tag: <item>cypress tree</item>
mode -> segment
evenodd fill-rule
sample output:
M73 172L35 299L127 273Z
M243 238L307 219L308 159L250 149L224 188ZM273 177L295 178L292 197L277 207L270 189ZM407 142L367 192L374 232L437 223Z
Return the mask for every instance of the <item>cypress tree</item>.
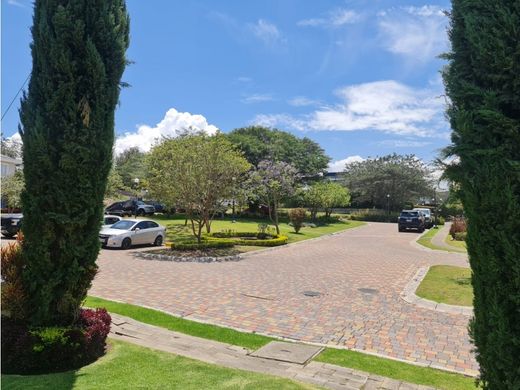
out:
M97 270L96 261L100 246L98 237L103 211L103 199L107 178L111 165L114 136L114 111L119 98L120 80L126 64L125 53L129 43L129 19L124 0L35 0L31 48L33 64L28 90L22 99L20 112L24 170L26 189L22 196L24 217L23 228L25 239L23 248L26 264L23 274L29 317L26 321L33 326L68 325L73 323Z
M516 0L452 0L451 27L449 32L452 49L445 57L450 61L443 75L449 100L448 114L452 129L452 144L446 151L447 155L458 156L458 162L448 168L447 175L458 184L468 223L467 247L472 271L472 283L474 291L474 317L470 324L470 333L476 348L476 356L480 366L480 379L485 389L520 389L520 2Z

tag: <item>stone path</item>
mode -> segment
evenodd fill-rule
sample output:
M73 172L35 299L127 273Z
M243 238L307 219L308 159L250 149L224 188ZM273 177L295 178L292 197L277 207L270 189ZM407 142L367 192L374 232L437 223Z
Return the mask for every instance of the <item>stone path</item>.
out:
M112 319L111 338L203 361L211 364L283 377L320 386L326 388L352 390L356 389L371 390L379 389L398 390L425 390L434 388L402 382L334 365L312 361L307 364L299 364L251 356L251 352L244 348L214 341L191 336L138 322L132 319L111 313ZM294 346L286 343L289 347Z
M137 259L131 253L135 251L102 250L98 259L99 271L88 294L105 298L158 309L177 316L227 327L310 343L352 349L422 365L476 375L478 367L473 355L467 329L469 316L431 310L404 301L400 295L419 268L435 264L467 265L467 255L440 251L421 250L412 244L419 235L415 233L398 233L395 224L371 223L363 227L348 230L336 235L282 247L270 251L251 253L243 261L223 263L179 263ZM317 292L318 296L309 296L303 292Z

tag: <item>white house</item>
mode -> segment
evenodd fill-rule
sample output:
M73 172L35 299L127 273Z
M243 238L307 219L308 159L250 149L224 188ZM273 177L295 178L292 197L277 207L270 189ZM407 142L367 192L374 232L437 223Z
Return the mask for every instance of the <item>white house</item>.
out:
M15 173L16 170L21 168L22 166L22 160L20 159L10 157L2 155L1 156L1 178L3 178L11 176Z

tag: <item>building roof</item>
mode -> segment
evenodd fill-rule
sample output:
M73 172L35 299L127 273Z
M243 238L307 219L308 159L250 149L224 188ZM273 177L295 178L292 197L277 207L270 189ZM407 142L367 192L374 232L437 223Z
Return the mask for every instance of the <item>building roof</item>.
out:
M20 165L23 163L22 159L14 158L8 156L2 155L0 155L1 157L1 161L4 162L11 163L16 165Z

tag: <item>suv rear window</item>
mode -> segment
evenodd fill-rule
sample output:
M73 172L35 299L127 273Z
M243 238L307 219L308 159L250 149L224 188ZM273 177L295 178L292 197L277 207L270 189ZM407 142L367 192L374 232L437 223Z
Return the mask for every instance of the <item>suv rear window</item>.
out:
M419 215L419 213L417 212L401 212L401 217L418 217Z

